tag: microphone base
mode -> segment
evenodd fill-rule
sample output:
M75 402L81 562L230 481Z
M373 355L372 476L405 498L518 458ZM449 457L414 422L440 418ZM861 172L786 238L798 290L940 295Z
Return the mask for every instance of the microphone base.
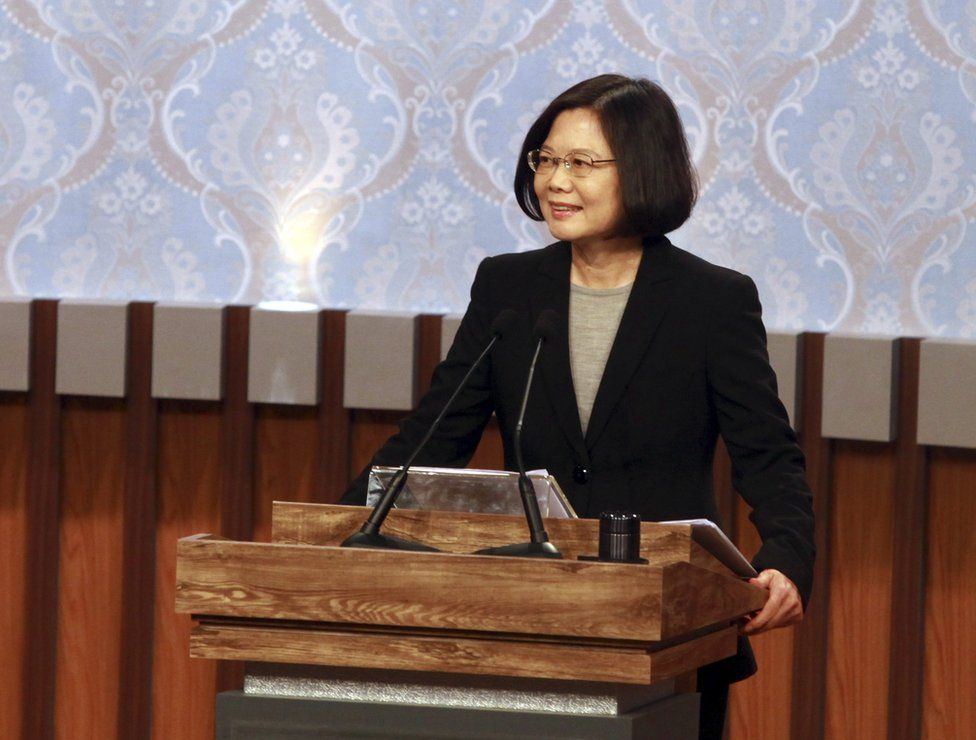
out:
M366 533L359 531L348 537L341 545L342 547L372 549L378 549L425 552L441 552L439 549L413 541L384 535L376 533Z
M479 550L472 554L478 555L495 555L500 556L523 557L562 559L562 555L552 543L547 541L540 543L533 542L513 544Z

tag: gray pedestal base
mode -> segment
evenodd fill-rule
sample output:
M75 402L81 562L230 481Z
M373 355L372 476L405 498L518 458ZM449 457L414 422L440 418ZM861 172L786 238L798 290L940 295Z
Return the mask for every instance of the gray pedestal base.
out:
M698 694L673 695L631 712L613 716L591 716L562 713L444 707L254 695L231 690L217 696L217 740L377 740L381 738L424 740L455 738L462 740L542 739L631 740L650 737L659 740L684 740L697 737Z

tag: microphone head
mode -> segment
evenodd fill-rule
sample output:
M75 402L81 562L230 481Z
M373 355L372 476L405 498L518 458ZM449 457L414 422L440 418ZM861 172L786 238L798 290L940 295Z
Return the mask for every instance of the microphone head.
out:
M510 329L517 318L517 312L513 309L504 309L497 314L490 327L490 335L493 336L503 337Z
M559 316L553 309L546 309L540 313L533 330L533 338L538 341L539 340L547 341L553 337L559 322Z

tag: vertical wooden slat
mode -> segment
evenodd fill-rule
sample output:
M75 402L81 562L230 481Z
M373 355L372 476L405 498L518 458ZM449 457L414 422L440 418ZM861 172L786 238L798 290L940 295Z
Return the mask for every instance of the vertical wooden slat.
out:
M976 498L973 491L976 478L976 451L951 448L929 450L928 472L929 546L926 571L925 636L922 737L928 740L972 738L976 727L976 673L973 669L976 652L976 590L973 586L976 567Z
M199 533L221 533L221 435L222 411L218 404L206 402L162 401L159 407L158 431L156 565L152 671L152 739L211 740L214 736L214 700L217 684L217 662L190 658L189 640L192 623L190 616L174 613L177 539Z
M128 308L128 329L126 381L126 441L124 493L123 497L121 650L119 672L122 677L118 698L118 722L120 738L149 737L151 729L151 693L155 571L157 402L151 397L153 314L153 305L149 303L131 303Z
M824 734L826 684L827 636L829 605L830 559L829 552L830 491L829 470L829 443L821 436L823 376L824 334L806 332L802 337L802 409L799 432L800 442L805 455L807 480L813 493L813 504L816 526L817 557L814 572L813 594L802 623L794 629L791 722L791 737L795 740L819 740Z
M320 314L319 382L318 445L315 490L315 500L325 503L337 502L345 490L350 478L349 442L350 428L350 413L343 405L345 328L345 311L327 310Z
M126 438L124 403L119 399L64 398L62 412L62 462L57 641L55 701L55 736L67 740L80 737L118 738L118 701L120 686L122 591L122 515Z
M224 389L221 433L222 445L221 531L224 536L240 540L250 539L253 523L253 486L254 416L253 408L247 399L248 344L250 308L242 306L230 306L225 309L223 380Z
M55 392L55 356L57 325L57 301L37 300L31 305L30 389L29 393L28 494L26 509L27 540L25 613L30 616L27 622L23 669L25 680L23 718L24 738L43 740L53 737L58 597L60 440L60 402Z
M825 736L841 738L885 737L888 709L888 689L893 547L892 534L896 469L893 444L835 440L833 444L831 458L831 507L829 528L831 566L827 655L827 694L825 706Z
M223 378L224 392L221 431L221 466L223 471L221 493L221 534L231 539L250 540L253 534L254 500L254 410L248 399L248 347L250 308L243 306L230 306L225 309ZM220 661L218 668L218 691L240 688L243 683L243 664L235 661Z
M894 485L893 539L896 544L893 552L890 639L888 712L888 737L892 740L920 737L922 724L922 682L924 671L925 619L924 614L927 537L926 451L917 442L920 352L921 340L912 338L900 339L898 345L900 375L898 385L896 456L896 475Z
M19 738L23 736L24 720L24 684L28 619L25 604L27 593L26 571L27 525L28 471L26 463L29 451L28 438L30 411L25 393L0 393L0 519L0 600L0 653L4 661L4 669L0 674L0 738Z
M418 399L424 395L429 389L433 372L440 360L441 328L442 317L438 315L420 315L418 326L417 368L417 389Z

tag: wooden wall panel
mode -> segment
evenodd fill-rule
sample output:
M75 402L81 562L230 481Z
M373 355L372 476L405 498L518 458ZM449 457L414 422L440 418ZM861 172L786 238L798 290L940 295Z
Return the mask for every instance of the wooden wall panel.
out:
M28 615L22 671L24 676L22 720L25 738L29 740L48 740L54 733L58 580L61 402L55 391L55 354L57 323L57 301L39 300L31 304L31 320L29 412L27 528L26 558L27 584L24 609Z
M929 456L929 549L926 580L923 737L933 740L976 737L976 585L976 450L932 449Z
M0 737L43 739L59 737L141 737L147 713L127 709L147 691L141 674L152 670L151 735L158 738L210 738L213 732L214 693L240 682L240 664L217 664L187 657L190 620L173 614L176 540L191 533L212 532L236 538L268 539L271 500L334 500L396 427L405 412L348 410L342 407L342 352L320 353L320 403L314 407L251 404L246 400L248 307L225 309L224 399L221 403L164 401L158 407L145 390L130 386L127 400L66 399L54 396L53 353L58 305L36 300L32 307L32 361L30 394L0 394L0 649L8 666L0 680ZM911 737L920 725L928 738L966 737L976 725L976 683L971 675L976 646L976 601L972 575L976 570L976 451L925 449L904 442L915 434L900 425L897 444L829 443L818 434L824 335L804 334L802 437L818 518L818 564L813 601L804 624L753 639L760 674L733 687L730 708L731 738L885 737ZM727 458L716 459L716 489L727 530L748 555L760 544L745 507L731 492ZM148 304L132 304L129 363L128 376L148 379L145 353L152 327ZM424 315L419 322L418 364L423 387L436 361L441 318ZM899 420L909 417L917 362L917 340L903 340ZM497 469L504 465L496 421L492 420L470 465ZM344 312L324 311L320 318L320 338L324 347L343 347ZM912 639L924 629L924 683L892 675L923 661L921 642ZM915 626L899 634L899 613L916 619ZM149 610L152 616L123 630L123 614L132 622ZM924 717L911 701L914 691L924 696ZM917 520L928 522L924 536L915 537ZM901 503L914 491L909 513ZM151 657L136 649L147 642ZM131 521L147 530L128 531Z
M892 560L892 595L889 656L888 734L889 740L921 736L925 625L924 621L925 575L928 545L927 536L927 451L918 444L920 354L921 340L905 338L898 341L897 436L895 444L896 468L894 489L890 492L895 502L892 537L895 544Z
M55 707L55 736L66 740L81 737L118 738L118 707L121 623L124 460L126 435L124 404L117 400L67 399L63 405L60 545Z
M318 436L319 426L315 408L267 406L257 407L255 423L254 500L254 519L253 540L258 541L271 541L271 517L272 501L277 500L310 502L315 500L315 475L317 467L316 455L319 448Z
M230 306L225 309L223 335L224 335L222 425L220 438L221 466L222 473L220 495L222 529L226 536L238 539L251 539L254 518L253 496L254 482L254 407L248 400L248 362L250 310L247 306Z
M367 465L378 448L392 435L398 431L397 423L406 413L400 412L365 410L356 410L351 412L349 447L349 467L347 473L347 480L352 480Z
M147 737L150 732L151 710L151 670L155 563L156 443L157 404L151 393L153 306L148 303L131 303L128 307L128 328L126 370L124 499L122 507L123 524L122 543L122 604L119 643L125 648L120 651L119 675L123 677L117 700L119 735L124 738Z
M469 467L479 469L504 469L504 451L496 417L492 417L487 424L478 447L469 463Z
M176 544L180 537L203 532L221 534L221 508L218 493L221 489L221 409L216 403L165 401L160 404L158 431L158 483L153 676L152 737L157 738L178 738L182 740L211 740L214 732L214 699L217 689L217 662L190 659L189 652L190 617L174 613Z
M254 515L254 405L248 401L249 350L251 310L248 306L229 306L224 309L222 375L223 384L222 421L220 437L220 466L221 474L219 527L224 536L238 540L249 540L253 538ZM243 663L238 661L219 661L217 667L217 691L240 689L243 685L244 671Z
M418 399L422 397L429 389L434 370L440 361L441 347L441 332L442 316L423 315L419 318L418 325L417 352L417 389Z
M375 452L390 436L398 431L397 423L404 416L405 412L354 410L351 414L349 456L350 460L348 474L350 480L355 477L370 460ZM480 443L467 467L482 469L504 469L504 453L496 419L492 418L487 424Z
M27 615L25 610L27 546L27 466L29 409L26 394L0 393L0 517L0 595L0 654L3 658L4 667L0 674L0 738L19 738L24 726L22 720L25 649Z
M348 485L349 461L350 414L343 405L344 372L345 312L331 310L322 312L320 316L319 388L318 434L319 444L315 491L316 500L325 503L336 503Z
M831 560L825 732L827 738L883 737L887 734L890 615L892 591L893 524L895 461L893 445L861 442L836 442L833 447L831 480L830 556Z
M750 638L759 671L752 677L731 687L727 725L730 739L779 740L790 736L792 684L793 638L795 630L791 627L772 631ZM750 509L742 500L736 500L734 507L734 526L737 545L749 559L754 556L761 544L757 531L748 518Z
M824 735L827 648L830 590L830 552L831 490L829 477L830 465L830 444L821 434L823 382L824 334L806 332L802 337L801 353L802 361L801 381L803 405L799 420L798 436L806 461L806 478L812 492L817 556L814 571L812 595L802 622L793 629L793 687L790 736L796 740L818 740Z
M376 411L356 410L351 412L348 479L355 477L369 461L374 453L390 436L398 431L397 423L409 412L403 411ZM442 316L422 315L418 322L417 375L418 393L421 397L429 388L432 374L440 359L441 324ZM496 418L492 417L486 427L480 443L468 465L472 468L489 469L502 469L504 465L504 454Z
M738 520L737 507L741 502L736 500L738 495L732 485L732 475L731 460L723 440L719 438L716 448L713 463L713 486L720 520L719 524L728 537L734 542L736 541Z

